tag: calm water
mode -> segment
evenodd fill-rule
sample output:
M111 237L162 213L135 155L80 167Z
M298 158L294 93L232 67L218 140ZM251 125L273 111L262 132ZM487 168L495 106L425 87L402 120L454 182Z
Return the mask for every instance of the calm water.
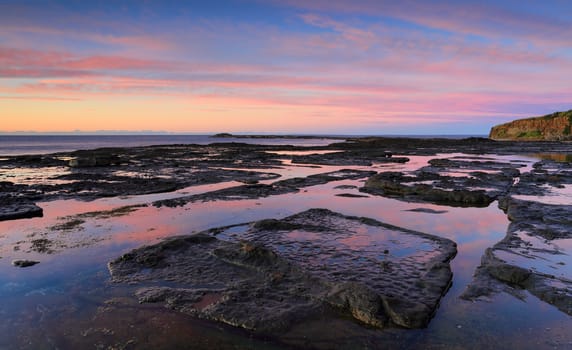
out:
M272 217L283 217L312 208L326 208L348 215L365 216L395 225L452 239L458 243L458 255L452 262L453 284L428 328L421 330L367 331L366 336L354 337L355 326L323 319L302 324L283 335L289 343L302 344L308 338L326 348L352 348L357 344L370 344L369 348L385 347L414 348L458 348L535 349L572 347L572 318L525 292L523 300L504 294L497 295L488 302L468 302L458 298L470 281L485 249L493 245L505 236L508 223L507 217L494 203L486 208L455 208L425 204L408 203L376 196L365 198L351 198L335 196L341 193L359 193L353 189L335 189L340 185L362 186L362 180L344 180L307 188L302 192L252 200L189 203L182 208L144 207L124 216L109 218L96 217L86 218L84 223L71 231L53 231L50 227L68 221L72 215L115 208L126 205L149 203L156 200L209 191L236 185L232 182L192 187L170 193L102 199L90 202L63 200L41 203L45 216L41 218L0 222L0 345L1 349L103 348L133 345L137 348L178 348L192 344L202 348L282 348L281 344L249 335L242 331L218 324L196 320L181 314L167 311L156 305L139 305L131 298L134 287L110 284L106 263L129 250L171 236L191 233L219 226L235 224ZM284 169L271 169L283 179L337 170L342 167L324 166L317 168L297 166L285 160ZM62 243L67 246L54 254L28 253L30 240L43 237ZM413 170L425 165L431 157L413 156L408 164L374 164L373 170ZM41 261L38 265L25 269L13 268L10 261L23 258ZM536 159L524 157L491 156L501 159L517 159L529 167ZM446 211L442 214L411 212L415 207ZM366 170L372 167L343 167ZM39 174L43 179L50 174Z
M327 139L326 135L324 139L287 139L279 138L271 139L225 138L214 138L209 135L34 135L30 136L10 135L0 135L0 156L51 153L107 147L128 147L175 144L198 144L203 145L212 143L233 142L270 145L283 144L302 146L316 146L327 145L341 140ZM410 135L406 137L426 138L431 137L438 137L458 139L473 136L484 136L482 135Z
M51 153L107 147L128 147L177 144L201 144L237 142L243 143L271 145L278 144L287 144L301 146L315 146L326 145L340 140L324 139L285 139L281 138L271 139L223 138L214 138L208 135L78 135L42 135L26 136L0 135L0 156L12 155L39 154Z

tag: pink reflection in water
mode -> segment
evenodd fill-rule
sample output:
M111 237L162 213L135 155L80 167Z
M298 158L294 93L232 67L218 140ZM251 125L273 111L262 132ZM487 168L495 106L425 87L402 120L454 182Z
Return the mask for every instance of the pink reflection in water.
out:
M504 237L508 224L506 216L494 204L486 208L454 208L428 204L408 203L377 196L365 198L351 198L334 196L342 192L333 188L340 185L361 186L363 181L344 180L307 188L298 193L251 200L207 202L190 203L183 208L141 208L125 216L106 218L86 218L81 234L103 239L92 245L66 250L55 255L15 252L12 247L20 240L29 240L28 235L46 231L46 227L63 222L56 217L95 211L109 210L119 206L146 203L156 200L170 198L222 188L236 184L230 183L192 187L175 193L104 199L91 202L82 202L73 200L42 203L46 217L32 219L0 222L0 261L3 286L10 289L0 290L1 295L12 289L15 295L22 291L38 293L54 293L30 285L49 276L66 279L97 266L105 280L105 262L140 245L154 243L159 239L175 235L188 234L214 227L241 223L273 217L280 218L312 208L325 208L347 215L368 217L401 227L449 238L458 243L458 254L452 263L454 275L453 288L442 302L444 306L431 324L430 334L438 337L457 329L452 326L466 322L483 322L482 314L473 321L474 315L485 310L493 314L511 307L537 311L546 307L545 313L552 317L559 314L543 303L507 303L490 307L465 304L456 298L471 279L485 249L493 245ZM351 237L345 238L338 243L356 249L366 249L373 243L392 239L392 235L364 230ZM285 177L303 176L346 168L371 169L367 167L324 167L318 168L290 167L286 164L279 172ZM428 160L436 157L411 157L412 161L406 164L380 164L375 166L375 170L413 170L426 165ZM22 270L11 267L8 262L15 257L23 257L41 260L40 264L28 270ZM292 233L291 240L316 239L306 233ZM447 211L439 214L408 211L416 208L422 208ZM343 189L345 193L361 194L356 189ZM30 306L31 313L36 312L36 304ZM550 325L544 318L539 324ZM491 324L502 324L497 320L491 320ZM507 318L500 317L501 322Z

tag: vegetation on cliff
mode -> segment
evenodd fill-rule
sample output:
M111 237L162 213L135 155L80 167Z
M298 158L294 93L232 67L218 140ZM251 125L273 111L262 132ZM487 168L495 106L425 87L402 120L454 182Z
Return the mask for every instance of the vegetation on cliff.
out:
M533 141L538 140L557 141L572 140L572 133L571 129L572 123L572 110L564 112L557 112L543 116L516 120L511 122L495 126L491 130L489 137L496 140L529 140Z

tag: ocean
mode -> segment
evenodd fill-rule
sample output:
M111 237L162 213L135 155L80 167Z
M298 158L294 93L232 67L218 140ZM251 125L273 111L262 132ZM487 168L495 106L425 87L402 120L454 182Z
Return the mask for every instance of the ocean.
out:
M209 135L181 135L172 134L168 135L0 135L0 156L24 155L43 154L109 147L130 147L175 144L198 144L203 145L213 143L240 142L241 143L271 145L322 146L336 142L340 142L340 137L363 137L358 135L329 135L322 138L286 138L282 137L276 138L214 138ZM383 135L381 136L427 138L434 137L459 139L473 136L487 137L483 135ZM327 138L334 137L339 139Z
M341 140L323 139L298 139L276 138L261 139L239 138L214 138L209 135L34 135L30 136L18 135L0 135L0 156L23 155L43 154L109 147L129 147L176 144L198 144L203 145L213 143L234 142L271 145L276 144L288 144L300 146L317 146L326 145Z

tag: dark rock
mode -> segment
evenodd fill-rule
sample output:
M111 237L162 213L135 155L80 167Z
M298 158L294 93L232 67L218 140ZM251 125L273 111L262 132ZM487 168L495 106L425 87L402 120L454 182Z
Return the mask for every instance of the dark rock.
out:
M441 214L449 212L446 210L436 210L428 208L414 208L406 211L417 212L434 214Z
M117 165L121 163L121 158L116 155L112 154L102 154L92 153L94 154L79 153L77 157L70 160L68 164L72 168L98 167L104 167L113 165Z
M339 186L335 186L334 189L347 190L353 189L357 189L358 187L354 185L337 185Z
M27 260L15 260L13 261L12 262L13 267L14 266L23 268L33 266L41 262L37 261Z
M341 169L343 170L312 175L302 178L300 177L277 181L269 185L265 184L241 185L196 195L180 197L170 200L163 200L152 203L157 207L166 206L171 207L182 206L190 202L202 201L225 200L240 200L262 198L275 195L298 192L301 188L324 184L334 181L338 181L350 179L358 179L368 177L376 172L370 171Z
M0 221L9 220L29 218L39 217L43 217L43 209L32 203L21 203L13 202L11 203L2 203L0 209Z
M415 184L407 185L396 181L397 177L392 174L384 173L380 173L369 178L366 182L364 186L360 191L373 194L384 195L390 197L402 197L409 200L435 203L453 206L463 206L486 207L496 198L488 194L483 190L468 190L456 188L452 189L442 189L426 184Z
M486 159L480 160L443 159L433 159L429 161L430 165L410 173L394 172L382 172L370 177L360 191L368 193L403 199L414 202L427 202L451 206L472 207L486 207L493 201L506 193L512 185L515 177L519 175L518 165L509 163L495 162ZM457 174L449 174L454 171Z
M495 257L492 249L488 248L485 252L482 262L489 274L501 281L521 286L524 286L526 282L531 276L531 270L508 264L506 262Z
M225 231L231 227L209 230L228 241L219 240L205 233L186 237L170 239L156 245L137 249L109 263L109 268L114 282L133 283L164 280L176 283L177 287L142 287L137 293L141 302L163 302L171 308L200 317L262 332L279 332L304 319L318 315L326 308L333 308L365 324L381 328L393 326L413 328L424 327L430 320L442 296L448 288L452 277L448 262L456 254L455 243L445 239L399 228L370 219L344 216L324 209L313 209L281 220L269 219L252 223L247 231L239 236L229 236ZM372 242L365 251L359 246L340 245L339 241L349 238L361 231L365 225L368 230L390 231L402 235L409 254L394 256L388 252L401 248L386 249L387 242ZM310 235L313 239L290 238L291 235ZM420 244L430 250L415 250Z
M343 193L339 194L337 194L335 195L341 197L354 198L367 198L370 196L364 195L355 194L349 193Z
M549 198L550 188L546 186L538 186L539 182L547 185L560 184L572 185L572 165L568 163L557 163L544 161L535 164L533 173L521 176L520 181L512 187L510 193L499 201L499 207L506 211L511 222L508 228L506 237L492 248L487 249L471 283L462 297L471 300L503 291L521 297L516 290L524 289L542 300L554 305L563 312L572 315L572 284L570 276L562 267L560 257L563 253L558 247L558 239L572 239L570 212L572 212L572 205L568 203L545 203L544 199ZM527 267L534 265L534 269Z

